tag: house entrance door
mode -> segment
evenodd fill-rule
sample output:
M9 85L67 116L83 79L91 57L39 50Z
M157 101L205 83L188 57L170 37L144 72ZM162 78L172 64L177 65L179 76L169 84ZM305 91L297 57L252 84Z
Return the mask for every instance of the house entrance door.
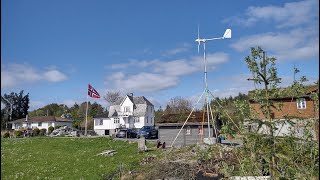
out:
M132 117L128 117L128 120L129 128L134 128L134 121Z
M105 135L109 135L110 133L110 131L109 130L105 130Z

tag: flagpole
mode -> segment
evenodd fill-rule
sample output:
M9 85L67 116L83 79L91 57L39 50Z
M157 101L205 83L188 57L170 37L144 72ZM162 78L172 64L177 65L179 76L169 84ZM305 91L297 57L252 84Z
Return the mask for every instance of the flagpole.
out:
M87 94L86 97L87 101L86 112L86 116L85 129L85 136L87 136L87 121L88 107L88 92L85 93Z

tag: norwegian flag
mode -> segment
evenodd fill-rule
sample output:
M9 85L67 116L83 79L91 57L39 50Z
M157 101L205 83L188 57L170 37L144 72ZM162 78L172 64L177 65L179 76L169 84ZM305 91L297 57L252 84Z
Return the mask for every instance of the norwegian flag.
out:
M93 98L100 98L100 96L98 92L89 84L88 85L88 95Z

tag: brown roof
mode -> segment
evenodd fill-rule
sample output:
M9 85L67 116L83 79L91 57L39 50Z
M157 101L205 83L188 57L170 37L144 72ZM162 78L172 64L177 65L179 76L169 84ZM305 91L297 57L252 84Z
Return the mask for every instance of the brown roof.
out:
M26 118L19 119L11 122L12 123L21 122L73 122L71 121L73 120L64 118L52 116L36 116L34 117L28 117L28 120L26 121Z

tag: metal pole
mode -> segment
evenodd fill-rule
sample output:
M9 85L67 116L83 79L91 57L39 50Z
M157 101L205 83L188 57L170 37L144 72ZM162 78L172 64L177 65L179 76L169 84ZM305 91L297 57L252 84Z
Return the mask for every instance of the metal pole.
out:
M206 46L205 41L203 42L204 46L204 75L205 87L206 99L205 97L206 107L207 112L208 128L208 138L210 138L211 137L210 126L209 108L208 95L208 91L207 76L206 60Z
M88 95L87 97L87 101L86 112L86 116L85 129L85 136L87 136L87 121L88 107Z

